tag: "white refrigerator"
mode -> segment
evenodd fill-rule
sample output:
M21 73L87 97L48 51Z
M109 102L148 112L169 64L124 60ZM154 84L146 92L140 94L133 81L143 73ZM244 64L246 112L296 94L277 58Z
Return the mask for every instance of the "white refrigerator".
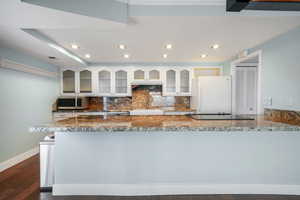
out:
M231 96L232 96L231 92L232 84L230 76L205 76L194 79L193 82L192 87L191 108L197 111L197 113L204 114L231 114L232 110L231 108L232 106Z

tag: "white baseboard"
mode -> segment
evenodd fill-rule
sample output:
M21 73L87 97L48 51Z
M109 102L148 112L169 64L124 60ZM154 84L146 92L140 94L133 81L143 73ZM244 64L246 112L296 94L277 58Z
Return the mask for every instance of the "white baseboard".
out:
M100 184L55 184L53 187L53 195L59 196L66 195L98 195L121 196L139 196L162 195L186 195L195 194L193 195L202 194L262 194L285 195L300 195L300 185L270 185L248 184L235 185L235 184L208 185L170 184L153 184L149 185L143 184Z
M0 172L1 172L21 162L39 153L39 147L36 147L28 151L18 155L8 160L1 163L0 164Z

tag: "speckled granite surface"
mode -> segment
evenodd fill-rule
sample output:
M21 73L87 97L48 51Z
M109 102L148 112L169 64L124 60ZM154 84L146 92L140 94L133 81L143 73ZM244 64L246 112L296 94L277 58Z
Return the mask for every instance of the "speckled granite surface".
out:
M236 131L286 131L293 132L297 131L300 132L300 126L295 126L263 120L263 117L256 117L256 120L245 120L240 121L234 120L195 120L187 116L110 116L106 119L104 119L100 116L80 116L78 117L72 118L37 126L30 128L30 132L155 132L159 131L174 132L184 132L188 131L192 132L215 131L231 132Z
M283 110L275 109L265 109L265 119L275 122L279 122L294 125L299 125L300 127L300 112L298 111Z

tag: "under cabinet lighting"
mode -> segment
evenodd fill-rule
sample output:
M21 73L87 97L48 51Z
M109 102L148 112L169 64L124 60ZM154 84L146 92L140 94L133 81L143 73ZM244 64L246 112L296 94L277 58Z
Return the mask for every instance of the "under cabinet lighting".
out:
M217 49L220 47L218 44L215 44L211 46L211 48L216 50Z
M74 44L73 44L70 46L74 49L78 49L80 47L78 45Z
M127 48L126 47L124 44L120 44L119 47L119 48L123 50Z
M171 50L173 48L172 44L167 44L166 47L166 49Z

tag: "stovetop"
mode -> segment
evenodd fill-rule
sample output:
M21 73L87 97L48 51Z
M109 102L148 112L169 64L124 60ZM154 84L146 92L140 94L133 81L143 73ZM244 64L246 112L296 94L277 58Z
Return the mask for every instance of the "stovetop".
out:
M250 116L244 115L238 115L222 114L196 114L194 115L190 115L191 117L192 118L196 120L255 120L255 118Z

